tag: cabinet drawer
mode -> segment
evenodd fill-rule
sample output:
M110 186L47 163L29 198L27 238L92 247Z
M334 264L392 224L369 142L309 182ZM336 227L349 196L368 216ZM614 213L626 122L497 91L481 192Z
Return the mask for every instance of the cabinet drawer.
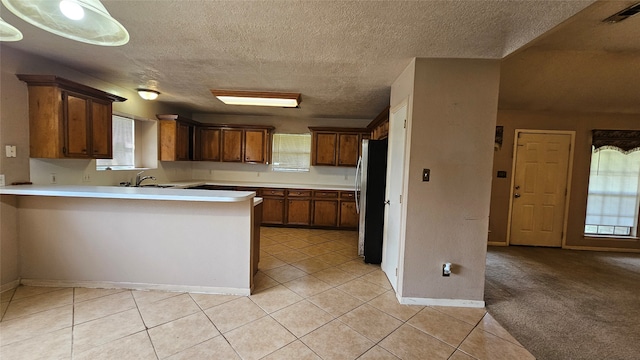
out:
M261 189L260 194L262 196L284 196L285 194L285 189L263 188L265 189Z
M336 191L314 191L314 197L319 198L337 198L338 196L338 192Z
M352 200L350 199L355 199L355 195L354 191L341 191L340 194L340 198L343 199Z
M312 190L302 190L290 189L287 191L287 195L290 197L311 197L312 192L310 191Z

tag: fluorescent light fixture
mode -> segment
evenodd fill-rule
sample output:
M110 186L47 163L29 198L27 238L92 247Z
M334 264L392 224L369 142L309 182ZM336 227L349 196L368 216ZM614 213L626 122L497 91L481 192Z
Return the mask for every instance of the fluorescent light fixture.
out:
M260 106L283 107L298 107L301 101L301 95L297 93L269 92L245 91L212 90L211 90L211 93L224 103L228 105L241 105Z
M23 35L18 29L4 21L1 17L0 19L0 41L18 41L23 39Z
M145 89L139 88L141 89L137 89L137 91L140 97L145 100L154 100L159 96L160 92L150 89Z
M102 46L120 46L129 42L129 34L122 24L113 18L99 0L1 0L5 7L17 16L35 26L52 33L72 40Z

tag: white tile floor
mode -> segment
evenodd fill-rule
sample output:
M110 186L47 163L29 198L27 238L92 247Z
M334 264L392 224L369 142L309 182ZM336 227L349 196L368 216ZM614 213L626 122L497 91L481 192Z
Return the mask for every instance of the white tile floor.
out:
M356 255L357 232L262 228L262 251L255 292L251 297L111 289L21 287L1 294L0 359L226 359L534 359L531 355L483 309L399 305L384 274L378 266L364 264Z

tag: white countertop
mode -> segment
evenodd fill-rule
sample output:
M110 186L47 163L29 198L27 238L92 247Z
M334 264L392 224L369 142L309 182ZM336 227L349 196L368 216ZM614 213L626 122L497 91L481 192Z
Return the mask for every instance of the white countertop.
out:
M25 185L12 186L0 187L0 194L7 195L20 195L43 196L119 199L166 200L173 201L229 202L240 202L255 198L255 192L243 191L234 191L212 190L207 191L186 189L182 186L174 188L140 187L98 186L70 186L62 185L58 186L54 185L43 186Z

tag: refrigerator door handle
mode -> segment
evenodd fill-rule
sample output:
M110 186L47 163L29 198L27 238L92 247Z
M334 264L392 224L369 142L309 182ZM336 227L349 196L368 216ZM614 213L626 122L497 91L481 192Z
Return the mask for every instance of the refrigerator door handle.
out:
M362 161L362 157L359 157L356 170L355 179L355 184L354 188L355 196L354 196L356 203L356 211L359 215L360 211L359 197L360 187L361 170Z

